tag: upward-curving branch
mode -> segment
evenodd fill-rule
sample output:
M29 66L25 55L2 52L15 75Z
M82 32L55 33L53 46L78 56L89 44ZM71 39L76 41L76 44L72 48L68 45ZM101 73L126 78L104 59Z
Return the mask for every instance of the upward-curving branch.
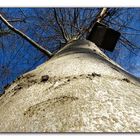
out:
M0 20L11 30L19 35L31 44L37 49L49 57L49 58L52 57L52 53L44 48L34 41L29 37L26 35L21 31L13 27L0 13Z

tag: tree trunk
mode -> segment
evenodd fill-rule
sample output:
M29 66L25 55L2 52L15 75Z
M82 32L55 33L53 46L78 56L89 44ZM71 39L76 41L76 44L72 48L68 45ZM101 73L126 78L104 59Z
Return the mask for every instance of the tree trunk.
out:
M11 86L6 89L5 94L0 97L0 131L3 132L140 132L140 84L139 80L125 71L118 65L110 59L92 43L86 40L78 40L80 41L75 41L67 45L63 48L53 57L48 61L38 67L34 70L25 74L16 80Z

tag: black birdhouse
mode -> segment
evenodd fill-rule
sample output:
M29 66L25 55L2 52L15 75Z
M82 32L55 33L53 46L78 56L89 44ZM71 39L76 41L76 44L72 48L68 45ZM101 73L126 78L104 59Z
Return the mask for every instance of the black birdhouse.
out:
M93 28L92 29L92 30L87 38L89 40L93 42L99 47L112 52L113 51L118 40L121 34L118 32L110 28L105 25L98 22L96 22Z

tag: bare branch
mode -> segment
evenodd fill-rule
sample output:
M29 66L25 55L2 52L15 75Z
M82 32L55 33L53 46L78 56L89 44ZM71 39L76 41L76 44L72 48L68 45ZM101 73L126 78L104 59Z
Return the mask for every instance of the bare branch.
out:
M19 30L13 27L0 13L0 20L10 29L14 32L16 33L26 40L36 48L42 52L50 58L52 55L52 53L47 50L34 41L29 37Z
M61 23L59 19L55 8L54 9L54 16L59 27L62 33L62 35L65 41L68 42L69 39L68 38L65 32L64 27Z
M93 27L96 22L101 22L103 19L104 21L104 19L108 14L108 9L110 8L101 8L101 9L97 14L93 20L90 25L87 29L84 30L86 31L83 31L82 35L80 32L77 38L79 39L80 38L84 35L85 32L89 33L90 33ZM88 33L87 37L89 35Z
M101 22L107 15L108 8L102 8L102 9L98 17L97 18L97 22Z
M127 44L123 41L125 40L120 39L119 41L125 48L126 46L126 49L130 51L132 53L137 56L138 55L134 52L128 47L127 48Z
M18 19L7 20L7 22L25 22L25 20L24 19L16 18Z
M98 12L94 20L92 21L90 26L89 27L88 32L90 32L93 27L96 21L97 22L102 22L107 15L108 14L107 10L108 12L108 8L102 8L99 12L99 14Z
M121 36L120 40L122 41L127 45L133 49L140 49L140 48L133 43L128 40L128 39L123 36Z

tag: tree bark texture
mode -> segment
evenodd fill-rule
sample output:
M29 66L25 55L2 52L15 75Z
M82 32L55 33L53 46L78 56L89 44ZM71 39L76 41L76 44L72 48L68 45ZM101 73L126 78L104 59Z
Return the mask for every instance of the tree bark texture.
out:
M124 70L118 65L107 57L94 43L86 40L78 40L67 45L48 61L39 66L34 70L23 75L14 82L5 90L5 94L0 97L0 132L140 132L140 81L136 78Z

